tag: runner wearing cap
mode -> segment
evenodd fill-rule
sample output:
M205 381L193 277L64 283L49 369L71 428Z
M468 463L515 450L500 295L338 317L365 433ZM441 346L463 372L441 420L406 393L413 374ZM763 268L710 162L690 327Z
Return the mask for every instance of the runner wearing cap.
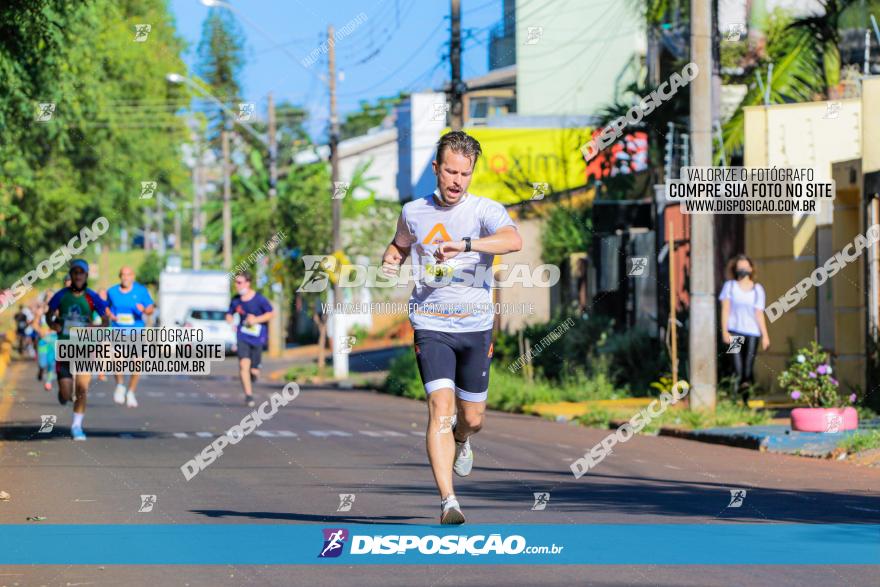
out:
M102 320L102 325L107 326L106 306L97 293L87 287L89 267L87 262L81 259L76 259L70 262L71 284L55 293L48 303L47 322L51 328L57 332L59 340L69 340L71 328L92 326L92 315L97 314ZM63 406L73 398L73 416L71 431L73 439L80 441L87 440L82 428L86 406L88 390L91 378L90 374L71 374L69 361L56 361L56 369L59 385L58 399Z

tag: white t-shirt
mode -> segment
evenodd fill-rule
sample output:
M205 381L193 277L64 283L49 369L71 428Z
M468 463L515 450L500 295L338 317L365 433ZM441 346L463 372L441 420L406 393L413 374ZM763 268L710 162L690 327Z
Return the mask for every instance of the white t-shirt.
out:
M761 336L760 330L755 312L764 310L766 297L763 287L755 282L752 289L748 291L741 289L735 280L727 280L724 285L719 296L719 300L730 300L730 308L727 325L727 331L750 336Z
M493 324L491 289L494 284L492 269L494 255L475 252L462 253L440 265L433 256L440 243L460 240L465 237L476 239L492 235L505 226L516 226L503 206L495 201L466 193L464 199L452 207L438 205L435 195L439 198L439 190L435 193L405 204L401 213L394 242L401 246L410 246L415 283L410 300L411 307L410 318L413 328L450 332L477 332L491 329Z

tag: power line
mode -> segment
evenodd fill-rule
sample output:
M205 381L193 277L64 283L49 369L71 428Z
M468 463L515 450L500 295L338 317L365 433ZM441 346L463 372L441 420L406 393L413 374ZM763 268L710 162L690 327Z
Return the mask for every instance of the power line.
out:
M411 64L413 57L418 54L433 40L432 37L440 28L445 23L441 20L432 31L426 35L426 40L416 49L407 56L407 60L387 76L372 86L357 91L341 93L338 95L341 97L346 97L354 95L366 94L381 86L394 77L402 70Z

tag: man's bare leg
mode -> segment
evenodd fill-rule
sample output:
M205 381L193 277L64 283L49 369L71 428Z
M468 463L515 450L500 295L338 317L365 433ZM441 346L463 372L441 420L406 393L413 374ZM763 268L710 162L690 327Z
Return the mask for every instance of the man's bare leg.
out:
M457 442L465 442L471 435L475 434L482 428L484 420L486 402L472 402L456 398L457 414L457 422L454 435Z
M73 393L73 378L63 378L58 380L59 390L59 402L63 405L70 401L72 397Z
M74 414L84 414L86 409L87 395L91 377L91 374L80 374L75 376L75 386L76 392L74 400Z
M86 407L88 389L91 377L89 374L76 374L73 380L75 391L73 417L71 428L71 433L74 440L85 441L86 437L82 429L82 425Z
M432 391L428 397L429 420L426 437L426 447L434 478L440 494L441 500L454 493L452 478L452 467L455 455L455 445L453 440L452 427L455 411L455 401L454 390L447 388Z
M251 358L240 358L239 361L240 373L240 377L243 389L246 396L250 397L252 396L251 371Z

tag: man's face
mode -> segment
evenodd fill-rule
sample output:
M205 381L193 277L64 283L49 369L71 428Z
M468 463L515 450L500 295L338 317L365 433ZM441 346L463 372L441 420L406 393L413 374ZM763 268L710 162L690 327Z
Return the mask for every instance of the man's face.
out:
M71 282L72 287L77 290L80 290L84 288L87 280L87 274L79 267L75 267L70 270Z
M442 161L438 164L436 160L432 163L434 172L437 177L437 185L443 200L447 205L456 205L467 191L472 178L474 163L471 159L463 155L447 149L442 154Z
M120 272L120 283L125 290L131 287L134 281L135 276L133 270L129 268L123 268Z
M250 288L250 281L243 276L237 276L234 281L235 286L236 290L240 293L246 293Z

